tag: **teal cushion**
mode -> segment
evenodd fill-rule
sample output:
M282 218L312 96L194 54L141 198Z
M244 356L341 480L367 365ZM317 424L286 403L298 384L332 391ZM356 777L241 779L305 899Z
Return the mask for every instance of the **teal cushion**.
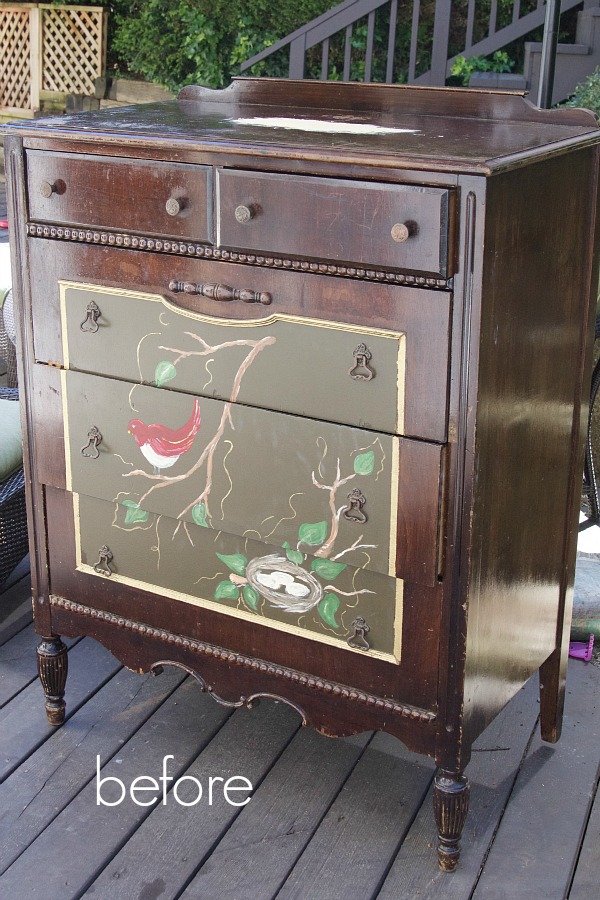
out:
M22 450L19 403L11 400L0 399L0 482L4 481L7 477L20 468L22 464Z

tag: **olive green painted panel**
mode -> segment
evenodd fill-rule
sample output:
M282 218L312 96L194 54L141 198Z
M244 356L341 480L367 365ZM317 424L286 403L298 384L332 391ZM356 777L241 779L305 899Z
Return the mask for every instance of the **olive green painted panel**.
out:
M75 530L77 537L77 563L80 570L239 618L269 626L287 633L337 646L348 652L365 653L394 662L400 660L402 625L402 582L391 577L309 555L305 548L302 552L221 532L215 533L195 524L180 525L175 519L150 514L145 521L127 520L124 508L118 503L111 503L75 494ZM349 646L348 639L361 643L352 624L359 616L365 620L370 630L364 635L370 649ZM100 548L109 548L109 557L100 558Z
M183 394L70 371L61 373L66 411L67 489L117 503L130 522L144 523L154 513L278 545L287 542L294 550L392 575L396 574L396 534L400 440L394 436ZM103 438L97 448L87 431L95 425ZM362 500L353 506L350 494L357 489Z
M160 296L90 286L61 283L61 305L65 367L180 391L333 421L393 433L403 433L405 334L276 314L253 321L213 318L178 308ZM363 342L371 355L367 369L354 354ZM100 311L100 316L88 318L87 307L93 301Z

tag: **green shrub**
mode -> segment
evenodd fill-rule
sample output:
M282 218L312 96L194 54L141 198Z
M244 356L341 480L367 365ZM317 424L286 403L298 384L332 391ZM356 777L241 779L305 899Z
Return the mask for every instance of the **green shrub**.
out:
M599 119L600 117L600 66L595 71L576 87L575 91L571 97L563 105L569 107L580 107L592 110Z
M491 57L475 56L465 57L461 55L457 56L451 68L451 78L450 82L456 85L468 86L471 76L475 72L485 72L506 73L510 72L514 65L514 63L505 51L496 51Z

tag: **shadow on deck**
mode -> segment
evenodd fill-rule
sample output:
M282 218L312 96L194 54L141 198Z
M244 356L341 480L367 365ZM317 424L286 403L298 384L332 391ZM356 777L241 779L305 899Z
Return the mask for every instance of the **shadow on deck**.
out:
M536 679L525 686L479 740L467 771L472 783L471 812L465 828L459 871L444 876L437 871L431 796L433 763L406 750L398 740L384 734L366 734L335 741L301 728L298 716L284 705L264 700L254 711L223 709L179 671L167 670L159 677L132 674L91 638L70 641L66 725L53 731L47 726L41 689L35 673L36 640L26 601L29 588L26 576L11 587L0 600L14 605L0 632L0 898L164 900L175 897L240 900L347 900L431 898L489 900L597 900L600 853L600 800L596 797L600 764L600 667L571 661L563 737L555 747L540 742ZM98 758L102 777L119 778L128 788L136 776L160 777L165 755L170 776L193 776L204 786L204 797L194 806L198 790L190 777L153 806L135 805L128 795L118 806L97 805L96 767ZM215 781L211 805L208 793L209 778L246 777L256 788L247 806L225 803L220 781ZM104 800L118 800L121 792L114 780L101 786ZM138 802L155 796L138 791ZM248 794L229 795L238 802Z

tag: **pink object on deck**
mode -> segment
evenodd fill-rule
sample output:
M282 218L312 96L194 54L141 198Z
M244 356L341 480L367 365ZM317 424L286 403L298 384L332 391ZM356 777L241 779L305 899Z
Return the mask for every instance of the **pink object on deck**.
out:
M8 229L8 220L2 219L0 219L0 228L7 229Z
M594 642L594 635L591 634L588 642L570 642L569 647L569 657L574 658L582 659L587 662L591 659Z

